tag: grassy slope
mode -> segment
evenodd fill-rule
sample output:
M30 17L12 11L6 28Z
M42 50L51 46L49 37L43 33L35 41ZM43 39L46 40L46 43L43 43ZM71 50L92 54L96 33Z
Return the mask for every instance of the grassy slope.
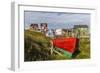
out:
M76 59L83 59L90 58L90 42L89 38L85 39L87 38L83 39L80 39L80 43L79 48L80 48L80 52L76 57Z
M64 56L61 56L57 54L56 54L53 52L52 56L50 53L51 42L50 44L51 39L42 34L43 33L28 30L25 30L25 36L24 34L25 40L24 38L25 42L25 56L24 54L25 58L25 61L32 61L47 60L59 60L68 59Z
M25 61L29 61L42 60L47 60L50 54L50 50L49 47L51 46L50 41L50 39L46 37L46 36L39 32L32 31L28 30L25 30L24 40L25 42L25 56L24 54L25 58Z
M43 33L28 30L25 30L25 36L24 34L25 38L25 61L32 61L47 60L57 60L70 59L64 56L61 56L57 54L53 53L54 54L50 55L50 49L51 45L50 41L51 39L42 34ZM79 49L80 47L80 53L74 58L77 59L81 59L90 58L90 43L89 39L80 39L80 44Z

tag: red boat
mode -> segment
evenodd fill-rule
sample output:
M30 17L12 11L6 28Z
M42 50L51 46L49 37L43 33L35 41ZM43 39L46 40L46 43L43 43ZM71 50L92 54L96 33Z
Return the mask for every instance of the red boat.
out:
M76 38L55 38L57 39L53 39L53 44L54 46L62 49L67 51L71 53L74 53L76 51L78 43L78 39Z

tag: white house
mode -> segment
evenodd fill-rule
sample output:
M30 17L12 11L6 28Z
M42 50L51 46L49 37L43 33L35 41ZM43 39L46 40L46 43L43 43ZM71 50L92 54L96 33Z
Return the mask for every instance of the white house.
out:
M56 29L55 31L55 35L62 35L62 29Z

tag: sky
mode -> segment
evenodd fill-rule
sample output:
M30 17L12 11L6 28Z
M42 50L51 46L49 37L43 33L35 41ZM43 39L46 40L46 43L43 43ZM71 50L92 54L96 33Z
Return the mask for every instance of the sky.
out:
M24 18L25 28L28 28L29 27L31 23L38 23L36 24L44 23L48 23L48 28L50 29L54 29L65 28L63 29L69 28L73 28L75 24L76 25L80 25L78 24L83 25L84 24L89 26L90 24L90 14L82 13L71 13L57 12L47 12L33 11L24 11Z

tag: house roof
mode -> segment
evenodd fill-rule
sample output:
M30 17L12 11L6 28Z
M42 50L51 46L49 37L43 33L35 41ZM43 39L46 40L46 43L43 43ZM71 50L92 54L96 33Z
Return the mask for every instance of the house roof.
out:
M38 26L38 24L34 23L33 23L29 26Z
M88 25L74 25L74 28L88 28Z

